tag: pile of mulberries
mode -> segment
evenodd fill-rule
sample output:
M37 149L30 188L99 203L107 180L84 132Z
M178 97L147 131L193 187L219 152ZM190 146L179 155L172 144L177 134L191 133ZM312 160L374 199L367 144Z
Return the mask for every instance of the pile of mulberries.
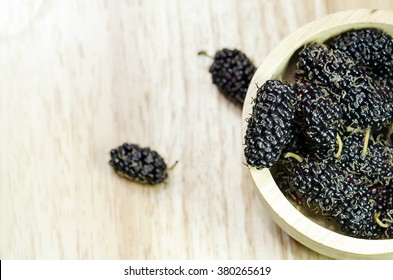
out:
M337 49L331 49L321 44L315 44L305 47L299 55L298 70L298 80L302 78L315 83L320 88L332 92L339 101L345 123L349 126L354 125L363 128L372 128L379 129L390 121L392 114L392 105L371 78L348 56L343 52Z
M257 95L252 101L252 112L247 120L247 127L244 140L244 153L247 165L256 169L269 168L282 192L296 204L324 217L344 234L352 237L366 239L393 238L393 93L393 38L381 30L373 28L350 30L321 43L312 43L304 46L297 56L297 62L292 84L278 79L271 79L256 88Z

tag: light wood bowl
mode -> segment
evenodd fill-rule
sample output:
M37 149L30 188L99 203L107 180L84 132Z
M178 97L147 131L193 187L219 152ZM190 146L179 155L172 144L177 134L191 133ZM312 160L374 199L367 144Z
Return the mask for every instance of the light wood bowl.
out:
M269 169L258 170L250 167L250 172L258 190L262 201L269 212L271 217L282 229L299 242L313 250L326 256L337 259L393 259L393 240L367 240L349 237L327 228L328 224L310 215L300 212L283 194L278 187ZM296 55L304 44L312 42L322 42L331 37L350 29L366 27L376 27L381 29L393 36L393 12L387 11L362 9L341 12L329 15L309 23L295 31L276 46L266 58L255 74L248 90L242 115L243 123L242 132L244 137L247 125L246 120L252 112L252 100L256 95L256 84L261 85L268 79L283 79L292 83L289 73L293 73Z

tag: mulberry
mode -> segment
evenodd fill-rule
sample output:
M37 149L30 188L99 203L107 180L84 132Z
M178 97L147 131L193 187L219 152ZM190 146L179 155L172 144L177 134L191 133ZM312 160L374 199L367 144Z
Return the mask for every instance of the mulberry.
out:
M342 231L347 235L353 237L365 239L376 239L380 237L382 230L375 219L372 204L370 200L371 196L367 186L365 185L363 180L359 176L342 172L340 178L343 185L343 194L338 202L338 207L337 212L334 216Z
M369 128L381 129L391 118L392 110L392 106L389 101L374 84L370 77L364 74L361 68L354 63L349 57L339 50L328 49L326 46L315 44L307 47L300 53L298 65L297 78L303 78L312 81L319 87L331 91L340 102L343 115L347 125L355 125L361 128Z
M368 145L368 149L365 157L362 156L363 142L364 137L360 134L352 133L352 134L345 136L343 140L343 149L341 155L341 162L343 170L352 174L356 174L363 177L367 185L371 186L375 184L381 184L386 186L391 183L393 176L393 148L385 145L381 142L377 142L372 138Z
M162 157L157 152L152 150L149 148L142 148L135 144L129 144L125 143L117 148L111 150L110 153L111 159L109 163L114 169L117 174L129 180L144 184L154 185L163 182L167 177L167 166Z
M393 38L381 30L374 28L365 28L363 29L351 30L341 34L331 39L328 43L332 48L340 50L346 54L356 63L362 67L367 74L377 80L393 79Z
M303 158L296 154L288 153L283 156L289 158L293 158L296 160L290 163L289 172L289 178L293 185L293 187L299 195L301 201L316 212L321 212L325 215L331 215L337 212L338 206L338 201L342 200L344 193L343 187L339 180L341 180L338 176L339 170L332 160L322 160L308 156Z
M248 121L245 137L245 146L244 153L248 165L259 169L272 167L277 161L286 145L290 142L293 137L292 132L293 120L295 115L297 103L296 95L292 87L287 83L276 80L268 80L265 84L258 88L256 97L253 101L252 113Z
M318 146L328 147L335 143L337 134L342 116L341 110L337 103L331 98L327 92L323 93L314 85L310 81L306 81L300 78L295 85L295 90L300 98L300 115L298 121L304 134L305 134L306 138L310 144Z
M239 106L243 105L249 85L253 76L256 71L256 67L252 62L242 51L235 49L232 50L225 48L215 53L213 64L210 66L209 71L211 73L213 82L218 88L221 93L230 101ZM198 54L208 56L205 51L202 51Z
M386 99L387 98L391 104L392 102L393 104L393 79L392 82L385 83L381 84L379 88L384 95Z
M374 212L382 212L387 211L387 210L392 208L393 210L393 188L385 186L381 184L379 184L373 186L369 188L369 191L371 196L370 198L373 206Z
M292 189L287 187L287 194L294 189L303 203L316 212L320 211L323 215L327 215L335 219L343 232L347 235L354 237L366 239L375 239L380 236L381 230L373 216L373 209L370 202L371 196L366 185L356 176L342 172L339 166L332 160L328 159L322 160L308 156L303 158L295 154L287 153L284 157L296 159L297 162L292 163L290 168L288 168L290 181L293 185Z
M355 237L365 239L376 239L380 237L382 230L378 225L374 218L373 209L369 201L370 197L366 186L357 186L354 190L354 196L346 196L344 200L340 202L340 208L342 211L336 217L337 221L340 226L342 231L351 237Z

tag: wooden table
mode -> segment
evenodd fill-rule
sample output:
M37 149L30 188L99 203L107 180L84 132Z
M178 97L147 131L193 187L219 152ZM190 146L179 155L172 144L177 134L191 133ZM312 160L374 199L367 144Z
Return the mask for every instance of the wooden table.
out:
M0 27L0 246L0 259L327 259L295 241L272 222L260 201L247 168L242 162L241 110L222 97L212 83L208 68L212 61L196 54L202 49L212 53L223 47L238 48L247 53L258 66L280 40L307 22L336 11L359 8L393 9L393 1L327 1L209 0L169 1L90 1L21 0L1 2ZM169 164L179 160L178 164L171 172L166 184L154 188L144 187L118 177L108 164L110 149L128 141L152 147L161 153Z

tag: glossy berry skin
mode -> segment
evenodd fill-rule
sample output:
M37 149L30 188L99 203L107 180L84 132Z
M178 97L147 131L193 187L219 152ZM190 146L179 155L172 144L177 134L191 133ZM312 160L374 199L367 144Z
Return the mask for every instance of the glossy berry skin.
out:
M356 174L362 177L366 184L370 186L377 184L381 184L386 186L393 183L393 148L389 146L385 145L381 142L377 142L373 139L369 140L366 156L362 158L363 140L364 136L358 133L356 134L350 134L343 137L343 148L341 158L342 169L352 174Z
M289 176L294 188L297 192L302 202L316 212L320 212L324 215L331 215L337 212L338 206L338 202L344 194L342 184L337 176L339 172L337 165L336 166L332 160L320 160L320 159L308 156L304 158L302 162L292 161Z
M342 171L338 176L343 186L343 193L340 200L338 202L338 211L334 216L342 231L347 235L353 237L365 239L378 239L381 235L382 229L377 224L373 215L374 213L369 190L367 186L359 176Z
M296 111L297 99L293 89L289 84L276 80L269 80L264 84L258 88L256 97L253 101L252 113L248 121L244 142L245 146L244 152L247 164L252 167L259 169L272 167L280 157L283 150L293 137L292 132L293 121Z
M143 148L138 145L125 143L123 145L111 150L110 155L111 159L109 163L114 169L117 174L129 180L144 184L155 185L164 181L167 177L167 167L162 157L156 152L147 147Z
M382 230L377 224L373 217L374 212L370 203L369 199L369 195L366 186L358 187L354 189L355 191L353 196L346 196L345 200L340 201L340 206L342 211L336 217L337 221L340 226L342 231L349 236L354 237L365 239L376 239L380 237Z
M390 186L385 186L381 184L378 184L371 187L369 187L370 197L372 204L374 212L383 212L388 210L389 209L393 209L393 188Z
M384 95L386 99L387 98L390 103L393 103L393 77L391 81L391 82L384 83L379 86L379 88Z
M256 71L256 68L249 58L242 52L240 50L234 49L233 50L225 48L217 52L214 57L214 61L209 70L212 76L212 80L222 94L229 100L238 106L242 106L244 103L245 97L250 83L253 76Z
M316 44L305 47L300 53L299 58L297 76L298 79L302 78L313 82L321 89L325 89L334 94L335 98L339 101L346 125L364 128L371 128L380 129L390 121L392 116L392 105L380 90L374 83L371 78L364 74L361 68L357 65L345 54L339 50L328 49L325 45Z
M362 67L367 74L377 80L384 79L393 79L393 40L391 36L379 29L373 28L364 28L362 29L350 30L331 39L328 44L333 48L342 51L351 58L354 62Z
M381 229L377 224L373 217L374 212L370 200L370 194L367 187L360 178L341 171L340 166L331 159L320 159L309 156L303 158L302 162L293 161L287 169L290 172L284 177L288 177L292 187L286 187L286 194L295 189L303 205L307 205L312 210L335 219L342 232L349 236L358 238L369 239L377 239L381 234Z
M323 92L319 89L311 82L300 78L295 85L295 91L300 98L299 113L298 121L302 131L305 135L307 142L312 145L328 147L335 143L337 132L340 126L340 120L342 117L342 113L340 107L333 97L331 97L327 91Z

